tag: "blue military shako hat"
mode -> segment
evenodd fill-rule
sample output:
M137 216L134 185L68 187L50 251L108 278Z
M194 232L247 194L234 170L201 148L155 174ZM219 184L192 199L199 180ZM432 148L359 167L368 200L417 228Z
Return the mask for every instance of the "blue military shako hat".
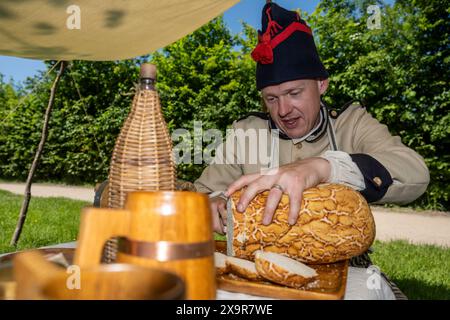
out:
M276 85L287 81L303 79L325 79L329 76L319 57L314 41L310 27L302 20L297 12L287 10L271 2L265 5L262 11L262 30L258 31L258 44L251 54L253 59L257 62L256 75L257 88L260 90L267 86Z

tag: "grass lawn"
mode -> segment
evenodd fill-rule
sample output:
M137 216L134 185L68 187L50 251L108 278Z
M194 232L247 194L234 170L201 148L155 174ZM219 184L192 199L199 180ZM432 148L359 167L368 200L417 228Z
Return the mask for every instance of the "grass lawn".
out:
M32 197L30 203L26 220L17 248L19 250L44 246L63 242L67 242L76 240L78 233L79 220L81 209L90 203L79 201L63 198L48 198ZM15 228L22 203L23 196L0 190L0 253L15 251L14 247L8 246Z
M443 248L425 245L412 245L404 241L381 242L377 241L373 245L375 252L371 256L374 263L395 282L410 299L450 299L450 248ZM39 198L35 197L31 200L28 215L19 244L18 249L34 248L52 244L77 240L80 210L91 203L60 198ZM8 245L15 227L22 200L22 196L0 190L0 254L16 250Z
M450 299L450 248L446 248L429 245L412 245L405 241L398 241L384 242L376 241L372 247L376 250L371 256L373 263L379 267L407 295L409 299Z

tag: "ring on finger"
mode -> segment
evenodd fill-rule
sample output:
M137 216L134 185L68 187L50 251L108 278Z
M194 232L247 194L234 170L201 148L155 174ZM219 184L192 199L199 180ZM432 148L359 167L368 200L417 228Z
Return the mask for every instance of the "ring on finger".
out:
M277 184L275 184L270 188L273 189L277 189L281 191L283 193L284 193L284 189L281 185Z

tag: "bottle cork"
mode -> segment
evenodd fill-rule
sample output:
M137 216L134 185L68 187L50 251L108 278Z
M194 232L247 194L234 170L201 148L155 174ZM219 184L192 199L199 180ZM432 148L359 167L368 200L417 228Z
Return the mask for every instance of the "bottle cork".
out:
M145 78L156 79L157 68L156 67L154 64L147 63L143 63L141 66L140 71L140 78Z

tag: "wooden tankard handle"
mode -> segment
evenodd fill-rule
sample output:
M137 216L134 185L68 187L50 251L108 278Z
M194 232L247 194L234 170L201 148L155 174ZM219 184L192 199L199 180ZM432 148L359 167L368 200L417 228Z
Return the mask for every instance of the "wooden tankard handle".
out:
M129 228L129 222L130 214L128 210L112 209L106 209L88 208L83 210L81 217L80 228L78 237L77 248L75 253L74 264L79 266L81 268L93 267L99 265L101 260L102 251L105 243L110 237L123 236L127 235Z

